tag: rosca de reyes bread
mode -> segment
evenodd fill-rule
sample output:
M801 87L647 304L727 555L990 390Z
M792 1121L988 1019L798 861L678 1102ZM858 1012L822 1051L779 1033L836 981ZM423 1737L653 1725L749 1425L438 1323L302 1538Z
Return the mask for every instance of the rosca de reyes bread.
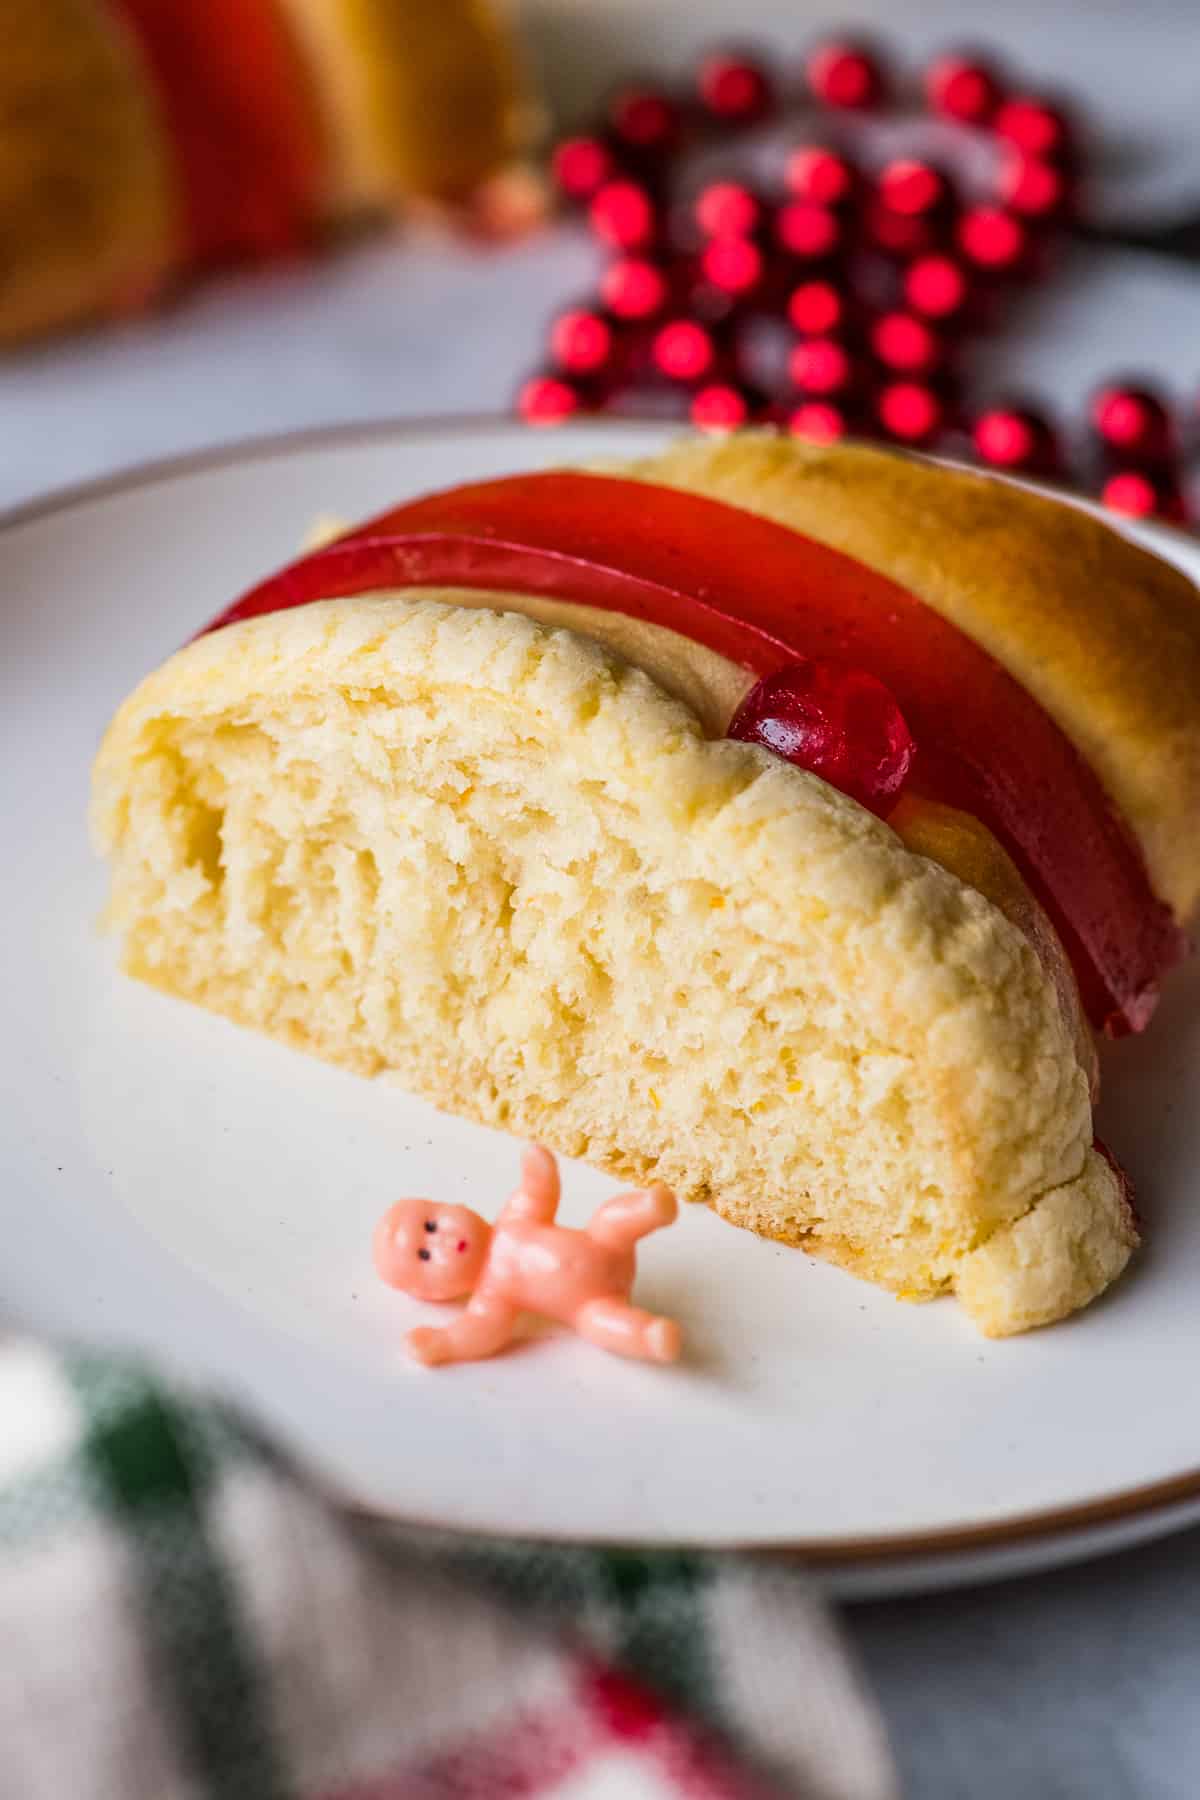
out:
M0 75L0 343L140 305L177 275L234 259L294 253L344 217L395 209L415 200L463 203L524 150L531 114L506 28L487 0L8 0Z
M387 1073L451 1111L526 1135L638 1181L662 1181L740 1225L820 1254L911 1299L953 1292L982 1330L999 1336L1049 1322L1087 1304L1121 1273L1137 1241L1126 1179L1093 1136L1094 1028L1140 1031L1185 943L1199 875L1190 828L1200 771L1200 613L1187 578L1081 511L998 481L862 448L808 448L763 433L690 443L628 467L519 476L426 496L339 537L246 595L132 693L109 728L94 773L94 834L112 862L111 916L129 973L364 1074Z

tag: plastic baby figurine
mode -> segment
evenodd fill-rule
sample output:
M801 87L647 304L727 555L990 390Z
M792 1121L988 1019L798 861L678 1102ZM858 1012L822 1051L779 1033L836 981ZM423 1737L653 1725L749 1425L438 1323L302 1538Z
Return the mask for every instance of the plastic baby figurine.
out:
M374 1237L374 1264L384 1282L420 1299L443 1302L470 1295L462 1316L444 1328L419 1327L407 1333L406 1346L412 1356L425 1365L487 1358L510 1343L523 1310L567 1324L588 1341L620 1355L663 1363L677 1359L682 1344L679 1324L631 1305L637 1240L675 1220L678 1205L671 1191L661 1186L620 1194L602 1204L584 1230L555 1224L561 1184L554 1155L541 1146L530 1146L523 1157L520 1183L493 1227L471 1209L414 1198L398 1201L381 1219Z

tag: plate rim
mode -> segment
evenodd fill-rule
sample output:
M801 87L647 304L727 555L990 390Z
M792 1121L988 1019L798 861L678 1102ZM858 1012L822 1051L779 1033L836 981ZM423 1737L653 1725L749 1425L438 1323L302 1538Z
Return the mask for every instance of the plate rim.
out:
M366 446L396 438L466 436L502 429L535 438L569 439L578 433L628 436L642 431L659 440L670 427L662 421L596 417L564 422L549 434L500 411L342 421L262 434L133 463L110 473L51 488L0 510L0 535L80 507L237 464L267 461L324 448ZM1200 1499L1199 1463L1183 1472L1064 1506L1013 1513L991 1521L944 1526L930 1531L852 1537L721 1543L720 1553L802 1561L825 1570L865 1565L873 1569L929 1558L947 1558L1065 1541L1100 1527L1151 1520ZM1156 520L1126 532L1126 521L1112 517L1086 496L1042 483L1013 480L1012 485L1040 488L1050 497L1098 514L1119 533L1169 549L1176 542L1200 556L1200 545L1192 537ZM475 1536L479 1533L378 1509L339 1489L339 1482L312 1470L317 1482L359 1516L403 1528L434 1529L449 1535ZM567 1534L532 1533L527 1541L548 1546L631 1547L631 1540L591 1536L584 1540ZM993 479L1012 479L989 471Z

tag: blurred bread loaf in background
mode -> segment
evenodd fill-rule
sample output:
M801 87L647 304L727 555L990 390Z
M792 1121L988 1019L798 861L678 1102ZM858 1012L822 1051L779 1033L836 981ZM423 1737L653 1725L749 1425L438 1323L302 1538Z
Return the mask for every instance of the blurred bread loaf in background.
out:
M0 344L136 308L187 272L239 260L298 253L344 221L428 203L461 208L518 160L529 139L532 111L507 26L489 0L6 0L6 43L0 61Z

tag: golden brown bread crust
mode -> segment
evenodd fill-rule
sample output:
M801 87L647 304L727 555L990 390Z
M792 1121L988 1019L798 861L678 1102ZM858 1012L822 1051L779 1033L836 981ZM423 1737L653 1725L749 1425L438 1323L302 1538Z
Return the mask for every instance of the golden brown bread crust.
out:
M821 446L749 432L721 441L687 441L622 471L742 506L825 542L898 581L968 633L1025 685L1083 753L1139 840L1155 890L1185 921L1195 915L1200 895L1200 597L1192 580L1077 507L1046 498L1007 481L864 446Z
M112 14L93 0L7 0L0 68L0 344L122 307L154 292L175 262L174 177L164 132L135 47Z

